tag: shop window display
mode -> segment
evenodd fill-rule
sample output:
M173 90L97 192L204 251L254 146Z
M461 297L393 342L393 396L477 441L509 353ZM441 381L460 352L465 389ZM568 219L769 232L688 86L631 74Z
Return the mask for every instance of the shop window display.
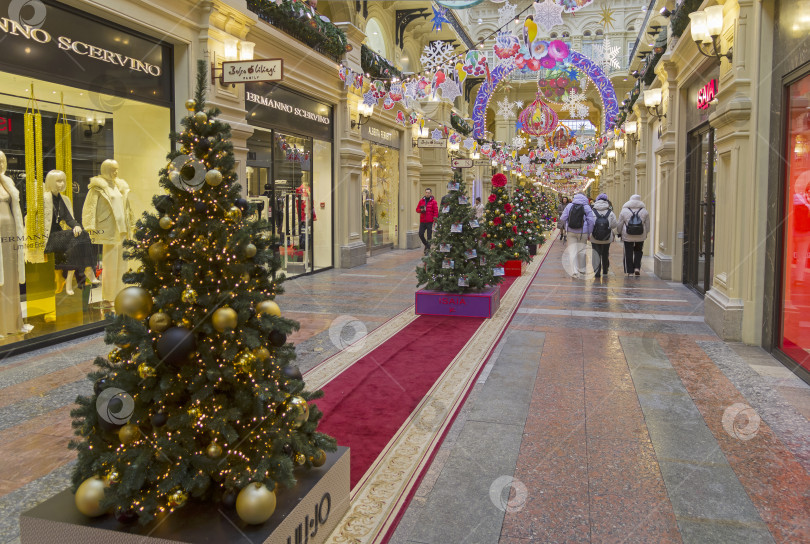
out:
M784 111L788 114L785 156L786 210L783 275L782 328L781 349L806 370L810 370L810 328L807 324L807 314L810 309L810 74L788 87L788 106Z
M362 212L363 238L370 253L376 250L394 248L398 248L398 205L399 183L399 150L366 142L363 147L367 157L363 162Z
M150 206L152 196L160 191L152 174L165 165L165 154L169 144L164 135L171 122L168 108L12 74L0 72L0 173L0 223L3 305L0 309L0 346L101 321L111 315L114 297L123 287L121 275L136 263L124 262L122 242L131 236L136 217ZM123 179L136 180L131 186Z

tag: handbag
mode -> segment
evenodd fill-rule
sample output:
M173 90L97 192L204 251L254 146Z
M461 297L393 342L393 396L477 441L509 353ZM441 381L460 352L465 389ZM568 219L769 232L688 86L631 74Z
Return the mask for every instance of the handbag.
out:
M49 235L47 243L43 253L66 253L70 247L74 236L72 229L68 230L64 230L53 232Z

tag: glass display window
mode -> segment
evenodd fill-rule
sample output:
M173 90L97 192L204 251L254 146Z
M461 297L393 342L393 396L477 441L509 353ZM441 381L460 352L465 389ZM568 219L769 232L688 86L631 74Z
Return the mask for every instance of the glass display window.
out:
M152 196L160 192L158 173L165 165L171 119L170 108L0 71L0 187L0 227L3 306L0 310L0 346L100 322L111 316L114 298L123 287L122 274L139 264L124 260L122 241L132 236L135 219L151 207Z
M810 74L789 86L787 90L786 125L785 149L783 154L786 163L784 180L786 197L785 206L782 296L781 350L803 368L810 371L810 326L807 315L810 310Z
M366 156L362 164L362 212L363 238L369 254L381 250L398 248L399 196L399 150L365 141L363 145Z

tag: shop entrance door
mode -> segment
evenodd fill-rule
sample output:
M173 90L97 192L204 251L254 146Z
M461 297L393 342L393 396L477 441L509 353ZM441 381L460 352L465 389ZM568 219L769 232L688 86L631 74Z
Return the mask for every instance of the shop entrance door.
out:
M714 130L707 126L702 126L688 135L687 150L686 194L684 244L684 283L703 296L710 289L713 276L714 236L715 212L716 207L714 187L714 182L716 169L714 137Z
M366 244L368 255L397 248L398 240L399 150L366 142L363 147L366 154L363 166L362 214L363 240Z

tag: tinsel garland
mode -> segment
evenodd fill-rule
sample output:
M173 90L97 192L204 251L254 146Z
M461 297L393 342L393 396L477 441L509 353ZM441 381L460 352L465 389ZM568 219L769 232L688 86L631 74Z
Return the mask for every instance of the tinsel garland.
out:
M26 207L27 211L26 224L26 247L29 253L29 261L34 262L44 262L44 219L43 206L44 188L42 144L42 119L35 100L32 86L30 99L24 117L25 142L26 180Z
M56 154L56 169L64 172L66 176L66 187L63 194L72 202L73 191L72 168L72 154L71 127L64 111L64 103L62 102L55 127L56 143L55 156Z

